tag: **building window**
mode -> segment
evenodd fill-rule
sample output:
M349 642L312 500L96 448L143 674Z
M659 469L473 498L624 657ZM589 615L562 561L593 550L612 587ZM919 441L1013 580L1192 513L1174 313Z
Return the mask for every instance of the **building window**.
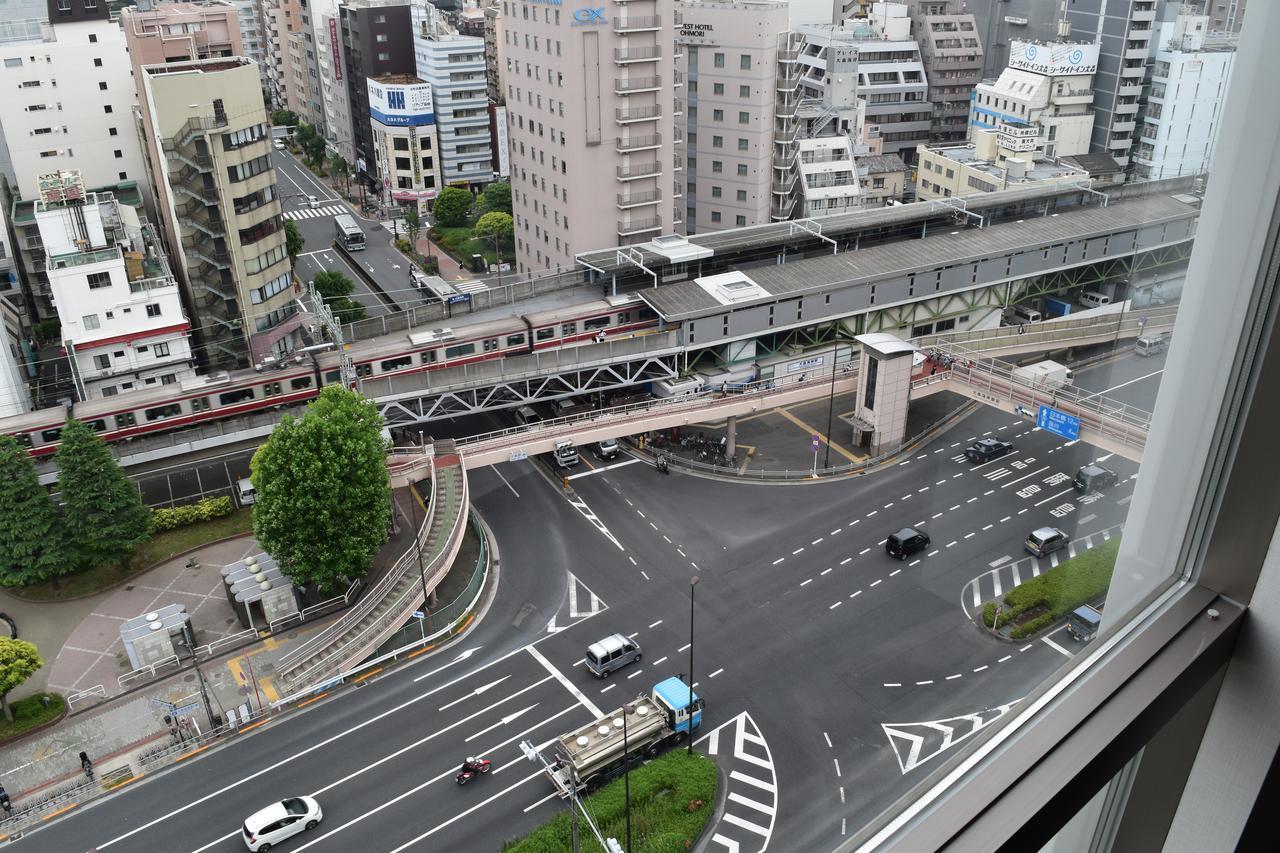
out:
M723 83L713 83L713 94L718 96L722 96L725 92L725 88Z
M717 223L721 222L721 213L718 211L713 211L711 214L711 220L713 223Z
M740 56L740 70L750 70L752 66L751 55L744 54Z
M723 121L724 117L724 111L721 109L713 109L713 121Z
M93 63L95 67L102 67L102 58L94 58Z
M114 158L119 159L123 159L123 152L119 149L113 150Z
M739 111L738 116L738 120L739 124L748 124L750 121L750 116L749 112L743 111Z
M87 275L87 281L89 289L98 289L112 286L109 272L95 272Z
M147 317L156 317L161 316L161 306L157 303L150 303L146 305L146 313Z
M715 68L725 68L725 53L716 52L713 56L713 64Z
M107 83L104 81L100 81L98 84L100 90L106 91L108 87Z
M109 114L113 113L113 109L112 105L104 105L104 113Z
M738 176L748 176L748 168L746 164L738 164L736 168Z
M151 348L156 358L168 357L170 354L170 345L166 341L161 343L157 343Z
M82 324L85 330L88 331L96 330L100 328L100 322L98 316L94 314L82 316Z
M750 97L750 85L739 85L739 98L745 98Z
M711 186L711 194L712 198L722 198L722 187L718 186Z
M100 370L110 370L110 357L106 354L94 355L94 363L96 368Z
M385 62L390 61L390 56L389 52L378 52L377 57L378 61Z
M739 151L745 151L749 150L749 140L745 138L739 138L737 142L737 146Z
M724 141L722 136L717 135L713 135L712 140L712 144L714 148L723 148Z
M95 43L98 41L97 34L89 34L88 39L90 43Z
M386 43L388 40L388 35L384 33L379 33L375 35L375 40L380 43Z
M747 202L747 191L743 190L736 190L736 201L741 202Z
M118 129L114 127L109 127L109 136L118 136Z
M742 227L746 226L746 217L743 215L737 215L735 218L735 226Z
M723 161L713 160L712 163L712 169L713 173L719 173L723 172Z

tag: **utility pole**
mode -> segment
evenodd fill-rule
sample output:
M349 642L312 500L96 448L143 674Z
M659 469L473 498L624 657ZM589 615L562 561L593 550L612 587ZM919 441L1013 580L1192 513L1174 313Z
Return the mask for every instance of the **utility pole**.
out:
M829 413L826 437L826 449L824 457L824 469L829 468L832 437L831 433L833 424L834 392L836 377L838 354L838 331L837 338L833 344L832 353L831 378L829 396Z
M198 661L196 662L195 670L211 731L218 727L212 710L206 684Z

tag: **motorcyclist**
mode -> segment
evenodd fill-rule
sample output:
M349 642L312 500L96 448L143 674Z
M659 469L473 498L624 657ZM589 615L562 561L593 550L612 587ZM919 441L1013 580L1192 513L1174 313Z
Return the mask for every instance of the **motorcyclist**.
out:
M474 756L468 756L464 761L460 772L464 774L473 773L477 772L479 768L479 762Z

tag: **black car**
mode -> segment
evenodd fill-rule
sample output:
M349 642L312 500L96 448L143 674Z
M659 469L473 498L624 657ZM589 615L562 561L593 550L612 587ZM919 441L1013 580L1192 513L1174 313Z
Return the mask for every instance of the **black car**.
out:
M971 461L977 463L983 463L1000 457L1012 451L1014 446L1008 441L991 438L985 438L972 443L965 451L966 457Z
M888 537L885 543L886 552L897 559L902 560L915 553L929 547L931 543L930 537L926 533L910 528L903 528Z

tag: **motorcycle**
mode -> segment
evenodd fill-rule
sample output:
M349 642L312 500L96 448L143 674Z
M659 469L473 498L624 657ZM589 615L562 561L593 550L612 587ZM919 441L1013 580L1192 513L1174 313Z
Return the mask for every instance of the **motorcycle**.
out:
M665 456L657 456L655 463L655 467L658 472L664 474L669 474L669 465Z
M464 785L473 778L480 775L487 774L490 770L491 764L490 760L484 759L476 759L474 760L468 760L464 765L464 769L457 774L455 778L458 785Z

